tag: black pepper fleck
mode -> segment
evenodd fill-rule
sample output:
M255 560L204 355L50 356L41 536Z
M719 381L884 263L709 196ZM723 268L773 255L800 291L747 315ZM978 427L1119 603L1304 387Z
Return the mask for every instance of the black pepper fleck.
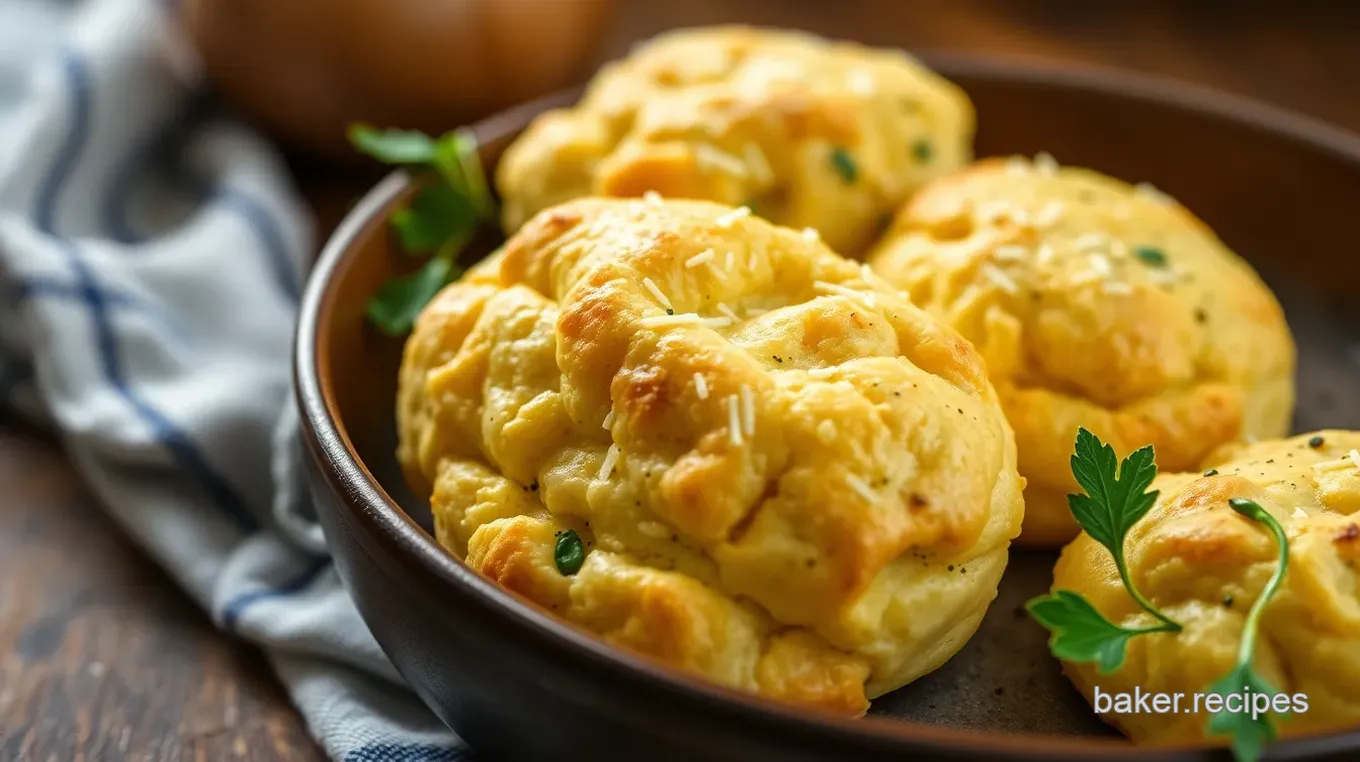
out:
M1325 443L1325 438L1322 436L1315 436L1310 438L1308 442L1309 447L1316 449L1322 447Z

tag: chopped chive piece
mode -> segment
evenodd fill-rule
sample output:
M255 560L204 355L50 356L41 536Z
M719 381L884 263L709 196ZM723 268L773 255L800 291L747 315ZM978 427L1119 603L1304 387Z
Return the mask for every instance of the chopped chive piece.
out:
M834 167L845 183L852 184L857 180L858 169L854 159L845 148L838 146L833 149L831 156L831 160Z
M583 543L577 533L573 530L567 530L557 537L554 553L554 560L557 568L560 573L568 576L576 574L583 564L586 555Z
M1152 246L1140 246L1134 249L1134 255L1145 264L1151 267L1161 268L1167 266L1167 258L1164 252L1159 248Z
M933 145L927 138L920 138L913 144L912 151L912 155L915 161L922 164L928 163L933 158Z

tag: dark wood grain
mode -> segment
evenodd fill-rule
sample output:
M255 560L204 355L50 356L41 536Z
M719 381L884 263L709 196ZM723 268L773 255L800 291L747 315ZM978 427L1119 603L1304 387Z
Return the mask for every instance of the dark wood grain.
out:
M281 760L307 762L323 759L257 651L216 634L208 620L159 569L145 559L98 507L53 439L0 418L0 660L0 759L68 762L114 760Z
M53 440L0 418L0 760L321 759L257 652L228 640L102 515ZM672 26L733 22L799 27L831 36L918 49L956 48L1078 64L1117 66L1186 79L1280 104L1360 131L1360 98L1354 97L1360 62L1352 31L1360 21L1360 5L1344 3L1193 3L1161 1L1094 3L1083 0L984 0L620 0L621 12L600 58L618 57L635 41ZM324 235L372 178L337 176L306 167L298 179L317 209L319 233Z

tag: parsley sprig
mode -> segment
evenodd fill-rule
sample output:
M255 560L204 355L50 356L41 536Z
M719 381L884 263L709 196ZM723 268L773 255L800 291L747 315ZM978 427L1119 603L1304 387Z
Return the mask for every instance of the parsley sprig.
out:
M1234 498L1228 502L1234 511L1266 526L1273 536L1278 551L1276 568L1246 616L1235 668L1212 686L1210 692L1226 696L1230 694L1257 693L1273 696L1279 692L1253 669L1253 658L1259 631L1259 620L1266 605L1282 584L1288 565L1288 545L1284 529L1277 520L1258 504L1248 499ZM1240 762L1253 762L1259 757L1264 746L1275 739L1276 731L1268 712L1257 713L1248 706L1240 712L1229 712L1226 708L1211 717L1208 728L1211 735L1230 735L1235 758Z
M1128 641L1134 637L1155 632L1178 632L1182 627L1153 606L1137 589L1129 575L1123 548L1127 533L1153 506L1159 493L1146 491L1156 476L1154 449L1149 445L1136 450L1119 463L1114 450L1089 431L1081 427L1078 432L1071 464L1073 475L1087 493L1068 495L1069 507L1081 529L1112 553L1123 584L1137 604L1160 622L1142 627L1129 628L1110 622L1079 594L1064 589L1032 600L1026 605L1032 616L1053 633L1050 651L1059 659L1076 662L1096 662L1101 674L1109 674L1123 666Z
M456 260L482 221L495 221L496 210L477 152L477 142L470 130L459 129L436 138L414 131L378 129L357 123L349 129L349 138L357 150L387 164L408 166L413 172L419 189L409 204L392 215L390 222L405 253L429 257L422 267L410 275L393 277L381 285L367 305L366 314L373 326L390 335L399 336L409 332L418 313L440 289L463 273Z
M1034 618L1051 632L1050 651L1055 657L1070 662L1095 663L1101 675L1118 670L1125 661L1127 644L1133 637L1156 632L1178 633L1183 627L1155 607L1133 586L1123 549L1128 532L1153 507L1159 493L1148 490L1157 473L1153 447L1142 447L1118 463L1114 450L1086 429L1079 429L1071 465L1075 477L1086 493L1068 496L1070 510L1082 529L1111 553L1125 588L1138 605L1158 620L1154 625L1130 628L1110 622L1088 601L1076 592L1061 589L1029 601L1026 606ZM1258 693L1274 696L1277 691L1254 670L1253 663L1261 613L1282 584L1288 563L1288 544L1283 528L1263 507L1250 500L1235 498L1228 502L1235 512L1265 525L1273 536L1279 551L1276 569L1246 617L1235 668L1208 689L1220 695ZM1229 711L1225 700L1223 710L1212 715L1208 724L1209 735L1229 735L1237 762L1255 762L1276 733L1269 712L1256 712L1248 700L1239 711Z

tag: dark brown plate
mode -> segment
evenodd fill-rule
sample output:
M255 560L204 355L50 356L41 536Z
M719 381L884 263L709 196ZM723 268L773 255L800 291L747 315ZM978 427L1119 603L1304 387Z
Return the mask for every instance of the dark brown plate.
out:
M1021 613L1023 600L1048 589L1054 553L1014 551L1000 594L975 638L942 669L875 702L868 720L842 720L790 709L698 682L617 650L539 611L476 575L439 549L429 534L428 506L405 489L394 460L393 398L401 344L366 327L362 307L378 282L413 265L393 249L385 219L411 189L400 173L377 186L348 216L324 250L305 294L296 342L296 383L313 492L338 565L367 623L402 675L441 718L487 756L509 760L562 758L726 760L779 759L802 760L1206 760L1227 756L1204 748L1134 749L1108 730L1064 679L1045 648L1045 633ZM1298 430L1360 425L1360 311L1351 256L1360 206L1360 139L1317 122L1221 94L1122 73L1063 70L946 56L926 56L928 62L967 90L979 112L978 156L1052 151L1063 163L1088 166L1131 181L1148 180L1190 206L1260 270L1282 300L1300 347ZM500 115L477 126L488 167L536 113L575 97L566 94ZM1280 742L1269 759L1360 759L1360 731ZM497 242L487 237L472 253L482 255Z

